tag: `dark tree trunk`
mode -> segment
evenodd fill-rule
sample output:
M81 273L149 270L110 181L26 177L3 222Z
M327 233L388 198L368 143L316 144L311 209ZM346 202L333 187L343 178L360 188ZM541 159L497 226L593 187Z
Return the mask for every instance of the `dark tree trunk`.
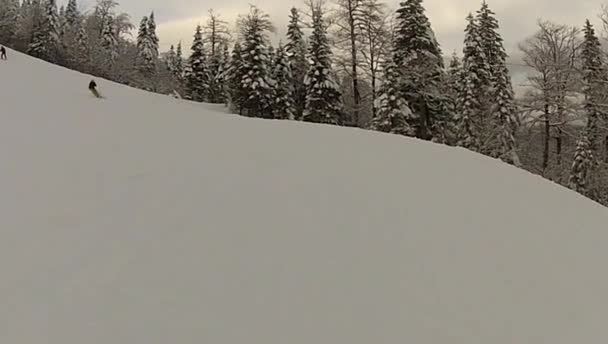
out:
M354 126L359 126L360 110L361 97L360 97L358 81L358 68L357 45L357 41L356 26L354 14L355 8L353 8L354 1L348 1L349 11L350 37L351 49L352 81L354 104L353 118Z
M543 158L542 167L543 175L545 174L548 167L549 159L550 137L550 130L549 109L549 105L545 103L544 112L545 129L544 132L544 141Z

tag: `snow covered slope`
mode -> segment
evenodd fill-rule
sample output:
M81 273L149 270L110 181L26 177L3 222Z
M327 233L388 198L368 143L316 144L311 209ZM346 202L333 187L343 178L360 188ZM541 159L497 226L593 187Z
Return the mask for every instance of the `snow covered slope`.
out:
M98 80L99 89L108 99L96 100L87 92L89 77L9 52L9 61L0 64L0 343L25 344L320 344L598 344L608 340L608 273L608 211L572 192L499 162L467 152L409 139L364 131L300 123L247 119L225 114L220 107L183 102Z

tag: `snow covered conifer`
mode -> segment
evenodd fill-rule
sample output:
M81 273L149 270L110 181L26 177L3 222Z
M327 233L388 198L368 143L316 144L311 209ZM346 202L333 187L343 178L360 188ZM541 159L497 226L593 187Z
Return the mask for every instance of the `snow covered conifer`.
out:
M175 69L176 59L176 54L174 45L171 45L170 48L165 57L165 63L166 67L169 72L173 73Z
M143 77L147 79L153 78L156 72L158 55L158 40L154 31L156 26L153 21L153 16L149 17L151 18L145 17L141 20L137 40L137 52L136 67Z
M309 68L304 83L306 87L306 98L305 109L303 115L303 120L309 122L333 124L342 124L343 110L340 88L335 80L335 76L331 68L332 64L331 59L332 53L328 42L327 31L323 18L323 9L319 6L315 6L312 17L313 21L313 30L309 41L310 43L308 59L309 61Z
M11 42L16 38L17 30L19 22L19 15L20 5L19 0L0 0L0 42L7 44Z
M304 84L304 80L306 76L308 68L308 63L306 57L307 53L304 35L302 31L302 25L298 11L295 7L291 9L287 34L287 43L285 47L292 68L294 93L296 110L296 119L301 119L305 104L306 92L306 88Z
M101 45L105 54L107 58L106 67L108 71L111 70L118 56L118 44L114 18L110 16L108 16L103 24L103 28L101 36Z
M280 44L276 51L273 67L273 78L274 82L273 93L273 106L274 118L279 119L295 119L295 110L293 86L293 76L288 56L283 46Z
M209 74L207 68L206 54L202 34L202 28L198 24L194 37L191 49L192 52L188 60L186 79L186 91L189 99L200 102L206 101L209 84Z
M229 97L229 105L231 109L242 115L243 105L245 98L245 91L243 87L242 80L245 76L246 72L244 68L241 45L237 40L234 46L230 60L229 68L227 72L227 85Z
M77 32L76 41L76 59L80 67L85 67L89 65L90 61L90 50L88 36L86 29L83 25L79 25L79 28Z
M181 41L177 44L175 62L174 68L174 72L175 78L179 81L183 80L184 74L184 63L182 49L182 45Z
M581 52L582 68L583 93L585 97L584 103L584 107L587 118L587 124L588 138L591 149L596 152L599 138L599 121L603 116L601 115L607 111L602 111L602 105L604 100L605 84L606 79L604 66L603 55L600 42L591 23L587 19L584 29L584 39Z
M272 101L272 83L269 66L268 53L268 41L266 36L266 32L272 29L268 16L255 6L251 6L250 12L246 17L242 18L242 26L243 48L242 55L243 67L246 72L245 76L242 81L242 87L246 94L246 98L243 104L243 108L247 116L252 117L268 117L272 116L270 108Z
M149 17L148 20L148 28L147 32L150 40L151 42L151 46L153 49L154 57L158 59L159 52L158 54L159 48L159 39L157 35L156 30L157 26L156 25L154 12L152 12Z
M47 0L45 3L44 10L38 21L34 25L33 39L28 48L28 54L40 58L53 62L57 62L60 44L59 29L59 16L58 16L56 0Z
M493 98L495 102L492 108L492 112L498 133L498 144L492 155L516 166L522 166L516 151L516 143L515 134L518 126L517 111L514 101L514 96L511 81L507 67L503 64L502 69L494 72L494 96Z
M489 7L486 1L483 0L481 8L478 11L476 15L476 19L478 26L478 32L481 43L482 49L486 58L486 62L489 67L489 73L487 82L489 84L499 82L496 78L502 78L503 70L507 55L503 46L503 40L500 34L498 33L499 25L494 13Z
M474 151L480 151L482 138L480 130L484 127L485 117L484 108L485 100L483 99L488 93L488 86L486 81L489 79L489 67L483 50L482 43L479 33L479 28L472 14L467 17L468 24L465 30L465 36L463 56L463 67L462 84L459 89L460 93L457 106L458 117L459 145Z
M584 29L584 37L581 54L582 66L583 93L585 97L584 104L584 108L587 118L587 123L582 135L578 142L570 176L570 187L574 190L582 194L589 196L590 191L590 183L592 180L592 169L597 163L596 158L598 150L598 142L600 134L600 121L604 116L602 109L602 103L605 99L604 93L605 74L600 42L591 23L587 19ZM602 136L606 136L605 131Z
M575 155L572 167L569 181L569 185L571 189L584 195L587 195L588 191L588 180L590 172L594 164L594 157L590 142L587 136L589 134L587 130L582 136L577 143L577 146L575 151Z
M78 10L77 1L75 0L69 0L68 3L65 14L66 22L67 26L71 28L76 28L77 26L80 22L80 14Z
M444 120L442 116L443 106L439 97L440 93L440 87L443 77L443 59L441 50L432 29L421 0L407 0L401 3L397 11L396 26L394 38L393 55L394 62L402 75L403 84L401 89L406 90L405 97L417 119L416 123L411 123L416 131L416 136L425 139L433 139L437 136L444 136L443 133L435 132L442 130Z
M409 107L400 90L400 74L394 61L391 58L384 67L384 78L376 103L376 116L372 119L371 129L373 130L401 135L412 136L415 134L413 129L408 122L413 120L414 115Z
M147 16L144 16L140 22L140 24L137 37L136 45L139 50L140 50L148 36L148 20Z
M217 102L227 104L228 92L228 84L227 86L228 78L228 73L230 66L230 56L227 43L223 43L221 48L222 48L220 55L219 65L215 79L215 84L218 86L219 92L217 96Z

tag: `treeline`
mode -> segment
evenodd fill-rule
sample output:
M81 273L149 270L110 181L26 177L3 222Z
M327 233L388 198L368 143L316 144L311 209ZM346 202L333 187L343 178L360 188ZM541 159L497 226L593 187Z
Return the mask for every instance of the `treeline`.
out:
M206 23L196 28L189 56L184 58L181 42L160 54L154 13L141 19L135 39L131 35L135 29L128 14L117 12L118 4L115 0L98 0L93 12L81 13L75 0L70 0L66 8L57 8L56 0L0 0L0 42L39 58L136 87L201 102L223 103L242 116L303 121L366 128L466 148L539 173L607 205L606 183L608 160L608 130L605 109L608 80L600 43L591 24L587 21L582 38L576 29L542 22L538 34L522 44L526 64L534 69L529 79L534 89L516 102L507 64L507 56L496 17L484 0L478 10L466 17L463 53L446 64L421 0L405 0L394 13L378 0L335 0L331 3L309 0L303 10L291 9L286 37L274 48L268 37L275 30L268 16L254 5L247 14L240 16L234 30L211 10ZM552 164L551 154L556 154L559 164ZM541 157L542 166L537 166L537 155ZM566 148L571 140L576 147Z

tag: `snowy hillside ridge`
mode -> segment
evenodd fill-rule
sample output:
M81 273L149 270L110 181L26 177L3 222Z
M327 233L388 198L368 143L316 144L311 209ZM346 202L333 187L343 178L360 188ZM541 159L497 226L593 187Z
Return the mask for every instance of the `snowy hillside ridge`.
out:
M425 344L600 343L606 340L605 320L608 316L608 278L605 273L608 210L573 192L501 162L466 151L394 135L290 121L255 120L224 113L221 107L172 99L95 78L105 99L94 98L86 87L92 78L9 51L9 60L1 62L0 156L4 157L0 172L0 342L26 344L167 344L211 343L216 344L331 344L412 343Z

